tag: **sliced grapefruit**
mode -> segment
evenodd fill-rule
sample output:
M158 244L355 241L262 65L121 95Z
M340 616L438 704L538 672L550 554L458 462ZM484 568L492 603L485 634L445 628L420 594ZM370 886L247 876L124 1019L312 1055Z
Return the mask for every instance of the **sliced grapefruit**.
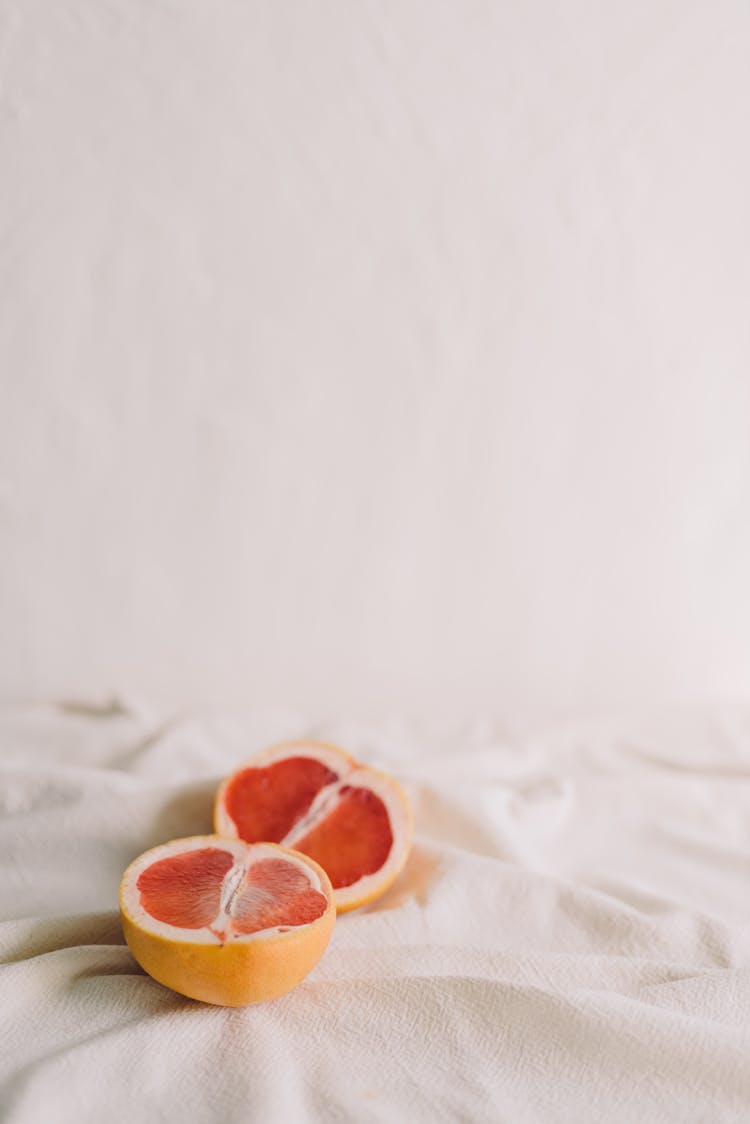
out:
M226 1006L240 1006L278 997L295 987L314 967L328 944L336 916L332 889L325 871L308 857L270 843L253 844L212 836L197 836L165 843L144 853L127 868L120 884L120 909L125 938L137 962L155 980L188 997Z
M406 862L411 843L412 820L407 797L398 783L383 772L361 765L339 747L314 741L297 741L274 746L256 755L221 784L215 803L214 827L220 835L249 842L268 840L307 854L322 866L332 882L338 913L354 909L375 899L390 886Z

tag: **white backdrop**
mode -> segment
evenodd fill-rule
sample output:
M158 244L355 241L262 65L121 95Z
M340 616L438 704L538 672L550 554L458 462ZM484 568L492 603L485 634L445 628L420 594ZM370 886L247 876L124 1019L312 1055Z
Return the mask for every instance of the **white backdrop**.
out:
M744 0L641 0L628 4L551 0L282 3L7 0L0 8L0 690L5 697L135 694L172 703L208 701L329 711L500 712L510 707L581 708L655 697L744 693L750 671L750 120L750 10Z

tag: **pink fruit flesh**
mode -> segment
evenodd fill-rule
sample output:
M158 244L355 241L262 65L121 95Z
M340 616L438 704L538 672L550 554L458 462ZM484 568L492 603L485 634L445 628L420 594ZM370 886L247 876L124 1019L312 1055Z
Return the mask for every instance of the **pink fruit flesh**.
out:
M335 890L347 887L367 875L378 871L386 861L394 842L388 812L382 800L369 789L346 785L340 789L340 798L329 814L301 838L295 841L294 847L316 860L326 871Z
M184 928L197 929L209 926L216 918L220 910L221 888L224 877L234 864L234 858L229 852L214 847L179 853L157 861L141 872L137 884L143 908L155 918L168 924Z
M157 920L177 927L191 929L212 928L220 913L223 880L236 861L229 852L216 848L201 848L158 860L142 872L137 883L142 907ZM266 858L250 864L242 881L225 905L228 916L223 925L224 931L246 935L266 929L281 926L293 927L312 922L324 914L327 906L326 896L312 887L305 873L284 858Z
M243 769L230 781L225 796L225 807L236 826L239 837L247 842L281 842L296 822L307 813L315 797L322 788L338 780L337 774L317 760L300 756L285 759L264 767Z
M235 930L246 934L273 927L302 925L314 921L324 913L327 904L325 896L312 888L304 873L284 860L266 859L252 865L231 909Z

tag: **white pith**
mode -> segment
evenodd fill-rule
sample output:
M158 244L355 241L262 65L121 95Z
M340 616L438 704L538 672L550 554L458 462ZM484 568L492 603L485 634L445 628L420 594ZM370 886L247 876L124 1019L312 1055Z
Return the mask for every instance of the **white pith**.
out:
M314 742L299 742L272 746L256 755L236 772L240 772L245 768L262 768L282 759L298 756L314 758L338 774L338 779L322 788L316 795L309 809L280 842L281 846L291 848L332 811L339 798L340 790L345 786L362 787L370 790L383 801L389 816L393 840L387 860L376 872L364 876L348 887L333 888L338 907L345 907L351 902L366 899L394 876L403 864L411 839L411 816L401 790L392 779L377 771L361 765L336 747ZM237 828L220 799L216 830L237 838Z
M123 876L121 895L126 912L139 927L166 938L184 943L219 945L228 940L234 943L261 940L283 932L304 929L307 925L275 926L247 934L231 931L232 905L250 867L263 859L281 859L300 870L309 881L311 888L327 895L316 870L309 866L301 856L282 854L276 846L264 843L248 844L243 841L211 836L201 836L167 843L150 850L133 862ZM219 912L210 926L198 929L175 926L154 918L142 905L137 884L140 874L157 861L204 847L229 852L235 860L222 881ZM274 897L263 889L246 887L243 892L246 901L249 894L262 906Z

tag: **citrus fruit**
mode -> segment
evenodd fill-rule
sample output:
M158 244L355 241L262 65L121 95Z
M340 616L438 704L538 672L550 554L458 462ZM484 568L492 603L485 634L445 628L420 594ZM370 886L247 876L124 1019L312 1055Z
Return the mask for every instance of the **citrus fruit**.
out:
M395 780L381 772L360 764L340 747L314 741L296 741L273 746L259 753L224 781L216 796L214 826L219 835L251 842L269 840L301 852L319 862L332 882L338 913L353 909L374 900L388 888L406 862L411 843L412 819L406 795Z
M125 938L136 960L151 977L187 997L227 1006L239 1006L274 998L291 990L312 970L327 946L336 917L331 885L325 872L311 858L270 843L251 844L210 835L170 841L143 854L126 869L120 884L120 909Z

